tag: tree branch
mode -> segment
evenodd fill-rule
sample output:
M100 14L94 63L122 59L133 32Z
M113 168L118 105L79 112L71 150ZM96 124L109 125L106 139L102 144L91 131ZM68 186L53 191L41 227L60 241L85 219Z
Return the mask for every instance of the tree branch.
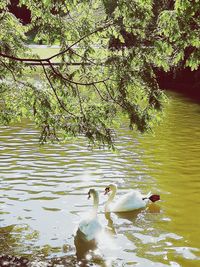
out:
M119 105L119 106L123 108L123 105L119 102L112 96L106 83L104 82L105 87L110 97L114 102L115 103Z
M54 58L66 53L67 52L74 46L86 38L93 34L103 30L111 26L113 24L109 24L102 27L100 27L95 30L94 31L87 34L78 39L78 40L64 50L50 57L41 59L37 59L21 58L10 55L7 55L3 53L0 53L0 56L11 59L16 61L25 62L38 62L49 61Z
M0 60L3 66L10 72L12 76L14 81L17 82L17 81L12 69L9 68L6 63L1 60Z
M64 50L48 58L47 60L49 60L53 59L53 58L61 55L67 52L74 46L79 43L83 40L91 35L95 34L96 33L105 29L106 29L112 25L113 24L110 24L106 25L104 27L100 27L95 30L94 31L87 34L86 34L80 38L75 42Z
M107 102L108 102L108 100L102 96L101 92L100 91L96 85L94 83L93 85L99 95L101 99Z
M1 58L2 57L11 59L16 61L25 62L40 62L47 61L47 59L35 59L25 58L21 58L10 55L4 54L5 53L0 53Z
M80 109L83 116L85 119L85 114L83 109L82 102L80 95L79 88L78 90L78 85L76 85L76 89L78 97Z

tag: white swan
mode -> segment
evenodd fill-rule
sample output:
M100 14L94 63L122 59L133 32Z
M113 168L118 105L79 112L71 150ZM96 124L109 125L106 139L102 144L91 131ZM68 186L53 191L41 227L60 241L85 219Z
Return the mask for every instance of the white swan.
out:
M113 184L110 184L109 186L105 188L105 194L111 193L106 203L105 207L105 211L108 212L126 212L143 208L147 205L149 199L150 200L153 202L154 202L160 199L160 196L158 195L151 195L149 192L149 194L145 196L140 193L139 191L135 190L131 190L131 192L126 194L119 199L115 202L113 204L113 200L116 194L117 188L117 186Z
M93 210L90 217L81 221L79 224L78 230L77 233L81 234L83 239L87 240L85 241L90 241L95 239L98 234L102 229L102 227L98 220L97 216L97 212L99 203L99 197L98 192L94 189L90 189L88 193L88 200L92 195L93 199Z

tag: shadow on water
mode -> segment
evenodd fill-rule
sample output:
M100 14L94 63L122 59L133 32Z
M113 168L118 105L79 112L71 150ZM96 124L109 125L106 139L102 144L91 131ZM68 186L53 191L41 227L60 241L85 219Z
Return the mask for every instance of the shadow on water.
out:
M155 203L152 203L148 205L146 209L146 212L149 213L160 213L161 209L160 211L160 206L159 205Z
M118 218L125 219L133 223L137 220L139 214L140 215L142 213L160 213L160 207L159 205L154 203L150 203L145 209L140 209L127 212L118 212L114 213L116 214ZM111 213L107 212L105 213L105 217L108 222L107 226L111 229L112 229L112 232L115 233L115 230L113 225L113 221L111 215Z
M138 216L141 212L144 212L144 209L137 209L139 210L135 210L130 212L125 212L115 213L117 216L119 218L128 220L134 223Z
M106 229L108 234L112 235L110 236L115 236L117 235L117 231L115 221L118 221L118 219L124 219L129 221L134 224L138 216L142 210L140 209L141 210L131 211L133 212L129 212L113 213L115 214L117 218L114 219L113 217L114 217L112 213L107 212L105 213L105 217L107 221L107 227Z
M140 217L142 215L154 214L158 214L161 212L159 204L151 203L144 209L140 209L127 212L122 212L114 213L116 216L116 218L114 221L113 217L112 213L106 212L105 214L105 218L107 221L107 232L112 235L114 236L118 234L117 233L116 226L114 222L115 220L118 221L120 220L118 219L123 219L128 221L132 223L133 225L137 225L137 221Z

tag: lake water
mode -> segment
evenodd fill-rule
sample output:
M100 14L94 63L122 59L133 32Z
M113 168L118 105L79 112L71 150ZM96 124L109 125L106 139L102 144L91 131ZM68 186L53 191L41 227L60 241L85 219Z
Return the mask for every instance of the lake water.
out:
M25 124L9 127L0 127L0 254L19 255L44 262L48 259L65 258L72 262L72 266L113 266L162 267L167 266L200 267L200 115L200 106L178 96L173 96L166 108L166 113L164 122L156 128L153 135L148 134L142 135L122 127L118 133L117 146L118 151L114 152L106 150L90 150L84 140L70 141L65 144L47 144L42 146L38 145L38 133L31 124ZM122 195L132 188L137 189L144 193L152 192L161 195L161 201L149 206L145 209L129 213L113 214L105 214L103 206L107 198L104 194L104 188L111 183L118 184L118 195ZM99 191L100 197L99 219L104 229L104 233L99 238L97 247L94 246L87 250L86 244L74 242L78 223L92 209L92 200L87 200L87 193L90 188L95 188ZM86 259L81 261L84 253ZM70 266L66 264L56 266Z

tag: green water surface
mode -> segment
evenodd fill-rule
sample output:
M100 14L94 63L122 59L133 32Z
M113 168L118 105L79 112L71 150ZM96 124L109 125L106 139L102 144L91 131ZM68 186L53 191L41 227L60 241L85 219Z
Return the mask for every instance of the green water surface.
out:
M199 267L200 231L200 106L178 96L173 95L166 109L165 121L155 129L155 133L142 135L131 131L124 127L119 130L117 142L118 153L105 150L89 150L85 140L71 141L65 144L47 144L39 147L38 140L38 133L31 124L26 123L16 126L0 128L0 253L25 256L33 260L40 260L44 262L48 259L68 257L75 260L74 266L118 266L161 267L166 266L181 267ZM106 200L104 189L109 183L116 183L118 187L118 196L122 195L133 188L145 193L150 191L161 195L161 201L154 205L150 205L146 209L124 214L105 214L103 206ZM92 204L87 198L88 188L96 188L100 195L100 205L98 217L103 227L104 231L97 245L90 247L90 251L85 250L86 245L79 242L74 242L79 221L91 210ZM85 254L85 260L79 261Z

